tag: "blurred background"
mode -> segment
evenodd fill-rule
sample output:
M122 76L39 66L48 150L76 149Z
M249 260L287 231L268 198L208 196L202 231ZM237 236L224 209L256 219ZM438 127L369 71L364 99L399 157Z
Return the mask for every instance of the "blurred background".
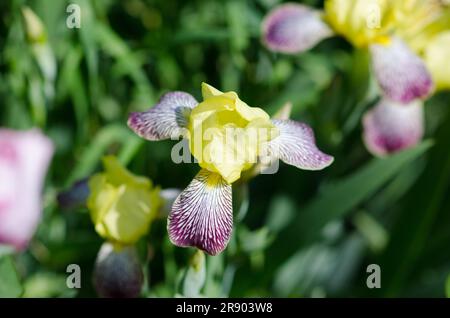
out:
M370 72L367 52L355 50L341 38L328 39L309 52L293 56L271 53L260 43L260 24L265 14L281 1L271 0L238 1L198 0L183 1L169 0L100 0L92 1L8 0L0 2L0 126L15 129L41 128L54 142L56 150L48 175L44 194L45 212L39 228L27 251L15 256L16 272L8 272L8 267L0 266L4 284L0 289L0 295L34 297L90 297L96 295L92 283L92 270L102 240L95 231L86 208L61 209L56 199L58 193L100 170L102 155L115 154L133 173L148 177L163 188L185 188L199 169L197 165L173 163L169 157L174 141L146 142L132 133L126 125L128 112L148 110L166 91L183 90L200 99L200 83L204 81L224 91L235 90L248 105L261 107L272 115L287 102L293 103L292 118L313 126L319 148L335 157L334 165L320 172L307 172L282 164L277 174L260 176L234 190L234 233L228 248L220 256L206 257L206 281L202 291L204 296L273 297L445 297L446 279L450 272L450 94L435 95L426 105L426 140L417 147L383 159L375 159L365 149L361 136L361 115L376 103L377 95ZM142 292L143 297L172 297L179 293L180 278L194 250L174 247L168 240L165 217L153 223L149 235L138 243L144 255L146 282ZM42 21L45 28L44 50L28 36L21 9L28 5ZM73 263L82 268L82 289L66 288L66 266ZM366 287L367 267L370 263L381 266L381 289L370 289ZM67 7L71 2L81 7L81 28L66 27ZM324 3L311 0L302 2L320 8Z

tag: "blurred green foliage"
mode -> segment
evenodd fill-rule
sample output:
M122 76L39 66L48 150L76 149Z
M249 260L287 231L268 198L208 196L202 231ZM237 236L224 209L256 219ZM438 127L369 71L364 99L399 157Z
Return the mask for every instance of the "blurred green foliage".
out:
M201 0L184 1L170 0L101 0L91 1L11 0L0 2L0 126L18 129L40 126L56 144L56 154L49 173L45 195L45 216L28 252L15 256L16 269L6 257L0 259L0 277L9 287L0 283L0 296L67 297L94 296L91 278L95 258L101 243L84 208L64 212L56 205L55 194L100 168L100 158L106 154L117 154L133 173L147 176L163 187L185 188L198 169L197 165L175 164L170 161L171 141L147 143L133 134L126 126L128 112L149 109L165 91L184 90L199 98L201 81L205 81L222 90L236 90L242 99L273 114L286 102L293 102L293 119L306 122L314 128L318 144L326 152L335 156L335 163L323 172L306 172L282 164L277 175L263 175L251 181L248 188L235 190L235 225L232 240L224 254L206 258L206 271L200 279L188 266L194 250L176 248L168 241L165 218L154 224L148 237L140 243L147 281L142 296L174 296L183 292L212 296L438 296L445 297L447 275L450 271L450 104L448 93L435 96L426 105L427 141L417 147L386 159L373 159L362 145L360 120L363 113L376 102L376 92L369 68L367 53L353 50L344 40L337 38L326 40L309 53L293 56L270 53L260 44L259 27L263 17L279 0ZM48 49L41 49L27 39L21 12L23 5L29 6L44 22ZM65 288L66 266L73 262L82 267L82 289L75 293ZM381 265L382 289L372 291L366 287L366 267L373 263ZM82 15L80 30L66 28L68 3L80 4ZM187 290L180 280L186 275L201 282L202 290ZM320 7L321 1L302 1ZM52 65L56 66L56 74L52 75Z

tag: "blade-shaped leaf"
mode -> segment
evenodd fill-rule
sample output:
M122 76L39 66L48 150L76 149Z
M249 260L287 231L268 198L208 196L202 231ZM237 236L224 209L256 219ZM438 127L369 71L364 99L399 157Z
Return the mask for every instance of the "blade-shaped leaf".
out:
M10 256L4 256L0 258L0 298L9 298L18 297L22 294L23 290L22 286L19 279L18 274L15 268L13 260Z
M432 145L432 141L426 141L413 149L407 150L385 159L374 159L367 165L348 177L345 178L326 187L317 198L312 201L299 215L289 228L285 231L287 236L282 242L296 242L315 239L325 225L330 222L346 215L365 200L369 198L396 174L408 163L421 156Z

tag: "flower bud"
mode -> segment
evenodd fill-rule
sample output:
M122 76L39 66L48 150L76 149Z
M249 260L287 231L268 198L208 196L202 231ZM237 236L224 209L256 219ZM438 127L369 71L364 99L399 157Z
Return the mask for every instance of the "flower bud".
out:
M120 243L124 245L130 245L136 243L140 238L148 233L150 225L155 218L161 203L159 187L154 187L151 181L147 178L134 175L121 165L119 161L113 156L108 156L103 159L105 171L92 176L89 180L89 188L90 192L87 204L89 210L96 230L99 235L108 240Z
M22 12L25 24L27 36L30 42L34 43L39 42L41 43L46 41L47 36L46 35L45 28L42 22L36 14L28 7L23 7Z
M94 283L96 291L100 297L109 298L134 298L139 296L144 278L141 265L139 261L136 248L133 246L115 246L109 242L105 242L102 246L98 254L94 271Z

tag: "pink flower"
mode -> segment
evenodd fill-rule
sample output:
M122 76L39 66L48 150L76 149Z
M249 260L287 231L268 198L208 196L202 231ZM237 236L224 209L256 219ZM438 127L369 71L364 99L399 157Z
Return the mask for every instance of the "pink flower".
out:
M14 246L18 250L24 249L27 246L35 231L40 220L42 207L41 196L42 188L47 169L53 153L53 146L50 140L37 130L33 130L22 132L5 129L0 129L0 244L6 244Z

